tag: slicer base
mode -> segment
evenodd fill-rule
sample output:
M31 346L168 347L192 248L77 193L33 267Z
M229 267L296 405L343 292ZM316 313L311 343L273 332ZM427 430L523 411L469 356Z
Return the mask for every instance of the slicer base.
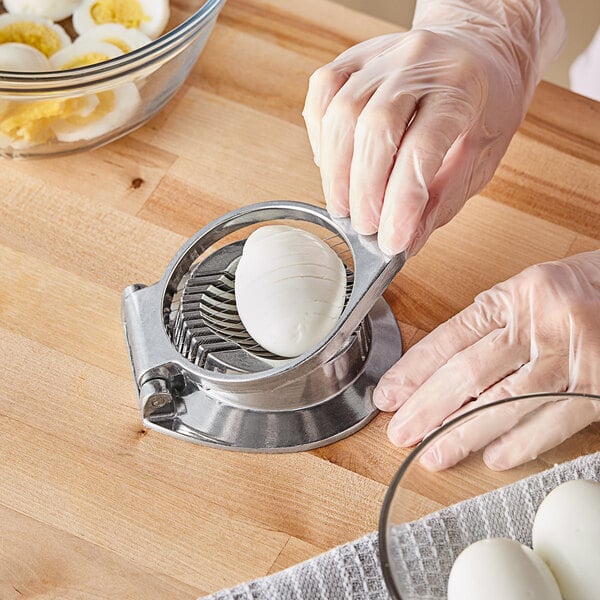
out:
M402 351L401 335L392 311L384 300L380 297L367 316L372 334L369 354L356 378L340 392L311 406L287 410L255 410L230 404L200 389L195 389L177 398L175 414L152 415L142 420L146 427L192 442L223 449L251 452L278 453L308 450L329 444L348 436L365 426L378 412L372 403L372 392L380 377L400 358Z

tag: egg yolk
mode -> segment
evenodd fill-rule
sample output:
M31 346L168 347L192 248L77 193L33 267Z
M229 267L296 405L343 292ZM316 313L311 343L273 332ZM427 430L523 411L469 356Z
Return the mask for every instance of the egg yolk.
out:
M80 112L86 106L86 101L83 97L58 100L48 100L32 102L9 102L0 113L0 132L14 140L25 140L29 142L45 143L53 139L54 135L51 125L56 118Z
M97 104L92 112L88 114L83 114L88 105L88 99L82 97L58 100L50 100L31 102L7 102L0 106L0 133L9 137L13 140L23 140L36 143L46 143L56 138L51 125L58 120L64 120L76 126L85 125L98 120L115 110L116 104L116 97L114 92L110 90L96 94Z
M97 120L103 117L114 110L116 105L116 100L115 93L109 89L108 91L100 92L96 95L98 103L92 113L86 116L82 115L80 110L67 116L69 123L76 125L84 125Z
M124 54L129 53L132 49L124 40L116 38L109 38L103 40L104 42L109 43L119 48Z
M50 28L42 24L33 22L20 21L7 25L0 29L0 44L7 43L20 43L32 46L40 51L48 57L61 49L61 41L59 35Z
M110 57L101 53L91 52L86 54L79 56L68 62L62 65L61 69L63 70L72 69L98 63L104 61L109 60Z
M145 15L142 7L138 0L99 0L92 5L90 12L91 15L96 24L115 23L119 23L128 28L138 28L143 21L149 20L149 16Z

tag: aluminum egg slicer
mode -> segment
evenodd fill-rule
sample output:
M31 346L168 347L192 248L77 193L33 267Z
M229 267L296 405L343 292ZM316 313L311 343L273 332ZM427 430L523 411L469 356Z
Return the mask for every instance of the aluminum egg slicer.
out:
M402 345L399 329L391 310L381 295L405 262L405 254L387 257L379 250L375 236L360 236L351 228L349 219L335 219L320 207L293 201L273 201L246 206L224 215L199 231L175 255L160 281L150 286L135 283L124 290L122 307L123 323L144 426L176 437L217 448L261 452L280 452L304 450L325 445L353 433L369 422L377 412L371 400L373 389L382 374L400 358ZM322 342L298 358L284 359L261 348L246 332L236 311L234 289L235 271L245 239L219 246L230 233L265 222L283 220L311 223L332 232L327 241L342 258L351 258L352 272L345 261L348 281L345 307L335 327Z

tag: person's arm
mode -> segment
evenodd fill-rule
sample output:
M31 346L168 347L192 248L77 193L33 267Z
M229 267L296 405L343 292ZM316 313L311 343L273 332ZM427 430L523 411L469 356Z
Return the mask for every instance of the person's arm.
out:
M356 231L366 234L377 233L382 251L392 255L406 249L411 255L418 251L433 230L451 220L468 198L480 190L490 179L525 114L543 67L559 51L564 39L564 21L557 0L452 1L448 0L419 0L413 27L409 32L383 36L360 43L312 74L303 113L316 163L320 166L324 194L329 211L336 216L350 215Z

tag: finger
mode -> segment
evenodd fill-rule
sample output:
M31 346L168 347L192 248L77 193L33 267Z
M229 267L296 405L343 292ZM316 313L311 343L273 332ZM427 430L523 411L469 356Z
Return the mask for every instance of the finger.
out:
M349 212L349 196L350 170L354 148L354 138L356 122L362 110L379 85L381 80L370 76L368 72L363 71L354 73L331 101L321 121L320 158L320 165L322 182L327 208L333 216L346 216Z
M492 332L469 347L452 357L446 364L441 367L403 404L392 418L388 427L388 436L393 443L399 446L413 445L422 439L429 432L440 425L448 415L453 413L465 403L479 396L482 391L522 366L529 361L529 348L526 344L514 345L510 330L504 329Z
M396 93L396 83L387 83L378 88L366 105L357 120L354 138L354 151L351 164L349 196L350 212L354 229L361 234L369 235L375 233L378 228L385 190L402 137L416 108L417 99L413 94Z
M592 423L600 420L600 402L588 399L564 397L544 406L529 415L515 428L507 432L484 449L483 458L486 465L492 470L504 470L509 469L534 459L543 453L560 444Z
M471 113L460 100L449 98L446 94L434 94L423 97L419 102L416 114L401 142L389 179L385 194L379 227L379 245L386 254L396 254L408 247L417 230L429 198L429 188L448 151L460 135L467 130L471 123Z
M395 47L403 34L391 33L364 40L348 48L336 57L331 64L342 66L346 66L350 64L357 65L361 68L371 59L384 54L387 49Z
M472 304L435 329L408 351L380 380L374 391L373 401L379 409L387 411L397 410L415 391L453 356L470 346L493 331L505 326L508 317L502 295L488 291L477 296Z
M552 355L534 359L486 390L474 401L462 407L446 419L444 423L472 409L500 400L518 396L533 394L542 390L566 391L569 381L568 372L565 372L563 356Z
M395 34L367 40L347 50L330 63L316 70L309 79L309 85L302 114L304 118L311 146L316 164L319 164L321 121L331 101L335 95L347 81L351 74L361 69L370 56L376 55L394 42Z
M353 71L349 68L345 69L338 68L331 65L326 65L313 73L309 80L309 85L302 114L304 119L315 162L318 166L320 162L320 143L321 121L333 97L346 82Z
M421 464L429 470L434 471L448 468L459 462L471 453L477 451L486 446L519 423L523 416L535 410L554 398L543 397L507 403L476 414L466 421L441 436L420 459ZM542 365L530 362L479 396L477 400L470 402L449 416L444 423L498 400L535 393L541 389L565 389L561 385L562 377L554 374L559 371L559 360L553 358Z
M474 160L473 156L479 154L473 152L470 146L469 133L458 139L449 150L444 159L429 188L429 198L418 227L407 249L408 256L412 257L418 253L434 230L450 221L460 210L468 198L467 191L468 185L465 181L472 171Z

